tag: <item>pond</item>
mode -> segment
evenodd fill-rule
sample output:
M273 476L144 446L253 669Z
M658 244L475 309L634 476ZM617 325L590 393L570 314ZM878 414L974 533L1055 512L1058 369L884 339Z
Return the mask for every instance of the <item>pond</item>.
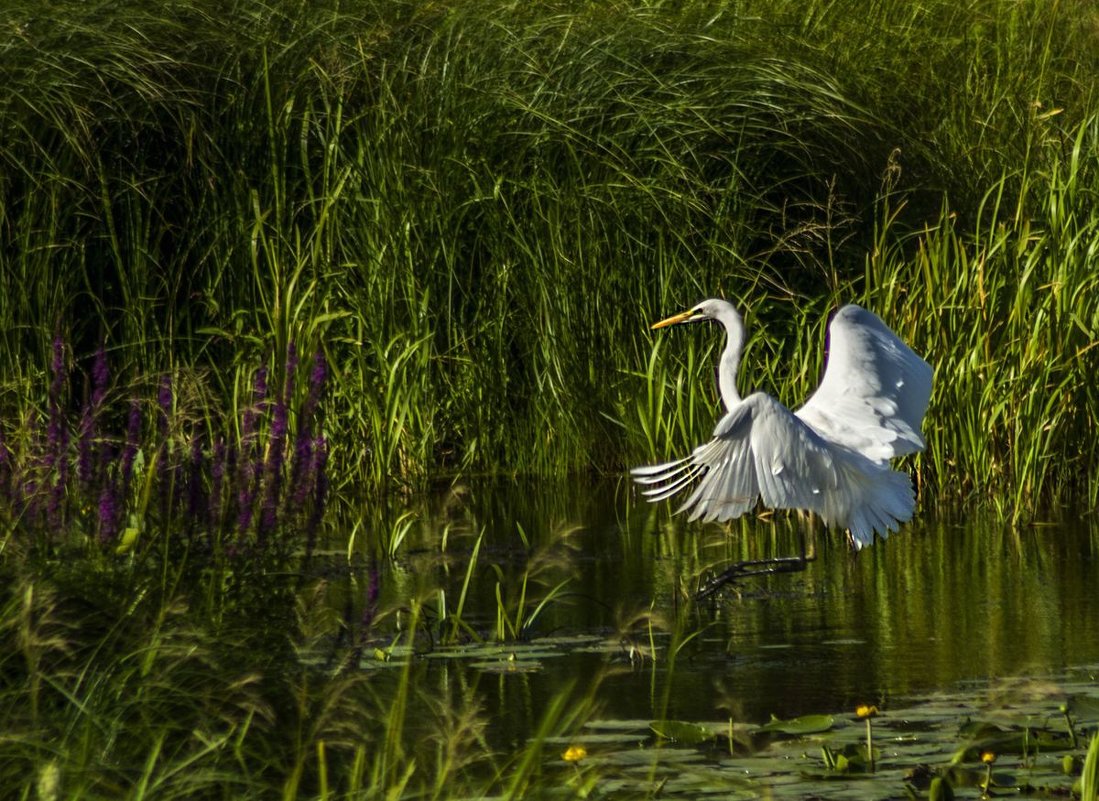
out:
M946 698L957 710L1020 686L1019 676L1060 680L1043 698L1096 686L1084 666L1099 663L1099 530L1089 521L1070 518L1015 526L986 515L921 511L899 534L854 554L840 536L793 516L754 517L726 526L689 524L671 514L669 506L639 503L622 481L592 481L582 485L550 483L462 484L412 502L364 510L362 524L391 532L392 560L364 551L355 533L332 559L356 565L349 575L335 572L329 597L357 627L363 644L362 669L382 672L411 658L417 665L416 681L432 693L475 692L492 722L488 737L499 749L518 748L531 736L552 701L568 688L590 689L598 719L594 731L644 728L651 721L754 723L825 713L853 718L856 705L872 704L886 712ZM816 556L804 572L747 578L702 603L692 599L700 579L732 560L795 555L803 539ZM414 639L399 627L413 597L424 615Z

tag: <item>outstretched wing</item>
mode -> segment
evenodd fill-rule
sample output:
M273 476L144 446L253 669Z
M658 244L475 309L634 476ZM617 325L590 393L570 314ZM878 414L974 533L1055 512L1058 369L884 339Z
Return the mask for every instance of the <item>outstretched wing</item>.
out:
M894 457L922 450L924 446L921 425L931 394L932 368L903 342L875 314L855 305L846 305L838 311L829 325L830 352L822 380L817 390L795 414L825 439L844 445L875 461L884 462Z
M753 508L760 498L767 507L801 509L817 513L827 524L848 529L858 547L872 542L875 532L884 537L913 515L914 495L909 478L844 447L831 444L772 397L756 392L729 411L720 421L711 440L695 449L690 457L659 465L636 468L631 472L635 480L650 487L643 492L651 501L659 501L695 485L677 512L689 511L691 520L724 521L738 517Z

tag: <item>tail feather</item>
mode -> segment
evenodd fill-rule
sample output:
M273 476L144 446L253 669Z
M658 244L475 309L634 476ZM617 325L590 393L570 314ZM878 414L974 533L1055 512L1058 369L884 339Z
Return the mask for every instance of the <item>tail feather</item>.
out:
M884 539L912 517L915 507L915 495L909 475L884 467L869 472L857 469L844 470L848 497L844 508L826 509L822 516L829 524L846 525L852 543L856 549L872 544L875 534Z

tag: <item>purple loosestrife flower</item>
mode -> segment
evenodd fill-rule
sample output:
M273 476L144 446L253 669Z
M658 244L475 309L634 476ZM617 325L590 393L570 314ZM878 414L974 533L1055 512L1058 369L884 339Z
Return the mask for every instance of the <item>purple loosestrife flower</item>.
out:
M254 381L253 396L253 403L257 408L262 407L267 398L268 390L268 368L266 364L262 364L257 371Z
M113 541L117 537L119 518L119 505L116 486L113 480L107 482L100 493L98 508L99 516L99 543L106 545Z
M245 422L243 435L246 437L255 434L257 430L259 417L267 410L268 383L268 369L265 363L259 368L254 379L253 404L245 413Z
M308 430L303 429L299 433L296 441L290 480L292 491L290 501L293 511L300 511L306 502L313 482L311 473L313 446L313 439Z
M249 483L241 487L238 493L238 533L242 536L246 535L251 525L253 514L254 493Z
M260 522L260 535L262 539L274 531L277 521L277 509L280 496L284 465L285 443L288 425L288 407L282 399L275 404L266 467L266 492Z
M285 369L285 379L282 396L275 404L272 421L265 469L267 488L261 525L261 530L266 533L273 530L277 521L277 510L280 497L285 465L286 442L289 426L289 410L294 390L294 382L299 360L296 344L292 340L288 346L288 353Z
M280 473L283 466L281 450L286 438L288 426L288 409L286 404L280 401L275 406L271 431L271 451L275 453L275 448L279 447L278 458L269 458L269 467Z
M306 549L307 557L311 555L315 547L317 532L324 513L328 490L328 478L326 472L326 467L328 455L328 447L326 439L322 436L318 436L313 443L313 460L310 471L313 475L315 480L314 489L314 502L312 512L307 525L307 540Z
M308 395L299 418L299 425L291 471L290 483L293 488L292 503L299 510L305 501L312 483L311 466L313 447L312 433L315 414L325 386L327 375L327 365L322 351L318 349L314 356Z
M258 453L258 447L252 443L242 443L239 459L240 480L237 494L238 514L238 533L242 536L246 535L250 529L254 511L257 472L253 452Z

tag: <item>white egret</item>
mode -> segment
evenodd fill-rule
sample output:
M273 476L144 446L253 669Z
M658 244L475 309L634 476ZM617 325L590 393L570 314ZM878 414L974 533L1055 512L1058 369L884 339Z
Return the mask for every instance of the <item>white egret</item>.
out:
M721 299L707 299L688 310L653 324L652 329L683 323L713 320L724 326L728 338L718 366L719 389L726 411L714 430L712 438L683 459L631 470L634 480L648 487L643 494L656 502L695 487L676 512L690 511L690 520L727 521L754 509L761 498L766 507L804 510L817 514L829 527L845 529L856 550L873 542L875 533L883 538L913 516L915 497L910 477L891 468L888 460L924 449L921 423L929 401L933 369L894 334L878 316L854 304L841 307L829 324L830 351L821 383L813 395L795 413L767 394L757 392L741 399L735 383L746 336L744 323L734 306Z

